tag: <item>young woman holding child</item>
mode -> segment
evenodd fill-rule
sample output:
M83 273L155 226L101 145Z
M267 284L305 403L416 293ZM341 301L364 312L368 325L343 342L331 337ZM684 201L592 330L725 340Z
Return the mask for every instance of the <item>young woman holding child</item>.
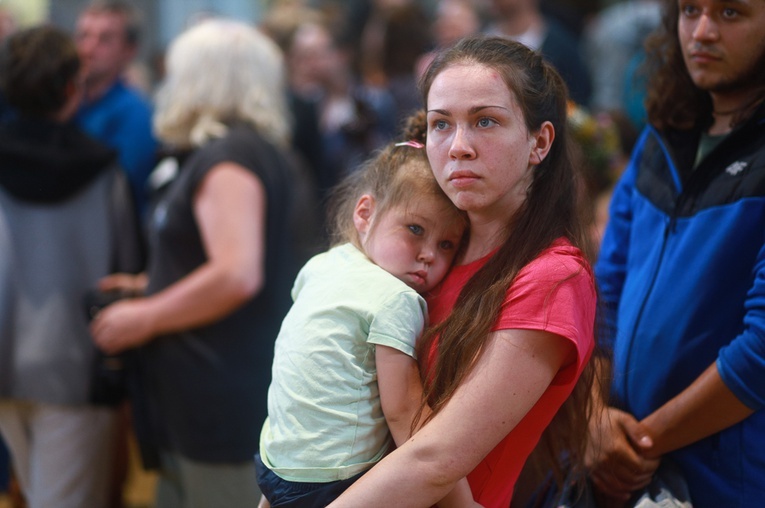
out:
M422 401L422 387L415 355L415 343L427 323L427 305L422 296L442 281L464 241L467 217L453 205L434 180L424 149L424 115L412 118L403 138L409 141L388 146L334 190L333 222L333 248L312 258L300 272L293 288L294 304L285 319L275 345L275 357L268 401L269 418L264 425L256 465L260 488L272 508L324 507L338 496L391 449L392 441L401 445L411 436L412 424ZM465 481L439 505L465 507L473 503Z
M538 55L521 44L499 38L469 37L437 56L420 82L427 111L427 154L438 183L456 207L468 213L470 238L444 281L428 298L431 326L416 347L423 372L425 401L430 409L422 413L418 432L377 464L333 503L332 507L432 506L447 493L467 474L474 500L485 507L508 507L521 469L541 437L551 466L557 470L564 455L573 466L583 461L592 378L588 360L593 350L596 295L591 269L583 252L586 245L585 221L580 216L578 177L569 157L566 127L566 89L559 75Z

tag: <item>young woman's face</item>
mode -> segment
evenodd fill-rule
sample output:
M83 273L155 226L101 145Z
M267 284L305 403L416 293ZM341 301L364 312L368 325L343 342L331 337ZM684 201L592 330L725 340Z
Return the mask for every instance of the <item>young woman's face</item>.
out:
M526 128L522 112L514 96L497 70L479 64L457 64L446 68L434 79L427 97L427 154L438 183L458 208L468 212L472 220L481 217L490 220L509 218L524 201L531 179L532 159L537 140Z
M422 196L405 206L394 206L383 213L376 213L374 199L365 195L357 204L355 222L365 253L373 262L399 279L420 293L428 292L441 281L451 266L466 228L462 220L456 220L456 212L444 199L431 196Z

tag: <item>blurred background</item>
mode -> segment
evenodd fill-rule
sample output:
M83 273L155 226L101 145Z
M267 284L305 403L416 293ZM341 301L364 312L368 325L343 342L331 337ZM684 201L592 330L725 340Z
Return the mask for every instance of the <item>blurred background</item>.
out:
M414 82L436 50L469 33L481 32L512 37L541 51L560 71L571 90L570 122L580 149L577 161L583 169L592 203L592 233L595 246L605 225L610 189L622 170L643 122L641 61L643 40L659 22L659 0L128 0L140 14L141 31L138 56L128 70L128 81L151 99L163 73L163 56L172 39L204 17L219 16L234 18L263 28L285 52L295 119L294 148L303 156L321 193L320 197L345 173L351 171L396 132L397 122L420 103ZM48 22L73 33L78 17L91 0L0 0L0 40L14 30ZM131 434L127 472L124 484L124 508L152 508L155 476L141 469ZM24 503L11 484L7 457L0 441L0 508L24 508ZM541 49L529 43L521 26L520 10L544 18L547 33L556 36L548 46L538 37Z

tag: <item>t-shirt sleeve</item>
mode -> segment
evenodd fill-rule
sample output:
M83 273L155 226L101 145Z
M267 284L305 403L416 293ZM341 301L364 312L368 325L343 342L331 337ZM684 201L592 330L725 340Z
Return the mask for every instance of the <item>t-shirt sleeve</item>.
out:
M400 351L414 358L415 354L415 344L425 326L427 309L424 299L415 292L411 291L397 294L387 300L378 310L370 323L368 342L372 344L387 346Z
M577 350L577 366L588 359L594 346L594 326L596 303L596 297L592 272L586 261L579 256L563 252L554 251L544 254L522 269L512 286L508 291L494 330L519 329L539 330L553 333L571 341Z
M326 252L317 255L310 259L299 271L295 279L290 293L293 303L297 300L299 294L311 278L317 268L316 267L320 264L322 259L326 257Z

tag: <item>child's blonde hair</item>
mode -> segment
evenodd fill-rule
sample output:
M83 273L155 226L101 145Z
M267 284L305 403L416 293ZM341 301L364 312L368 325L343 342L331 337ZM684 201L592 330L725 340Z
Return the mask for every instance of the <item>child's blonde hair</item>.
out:
M407 205L428 195L441 200L453 211L452 216L443 219L463 222L467 229L468 222L466 214L455 207L439 186L431 170L424 147L426 131L425 111L421 111L409 117L403 130L403 141L396 143L390 143L355 171L346 177L333 189L330 197L328 214L329 218L330 240L332 246L349 242L361 249L359 236L353 222L353 213L358 200L366 193L375 199L375 214L382 215L395 206Z

